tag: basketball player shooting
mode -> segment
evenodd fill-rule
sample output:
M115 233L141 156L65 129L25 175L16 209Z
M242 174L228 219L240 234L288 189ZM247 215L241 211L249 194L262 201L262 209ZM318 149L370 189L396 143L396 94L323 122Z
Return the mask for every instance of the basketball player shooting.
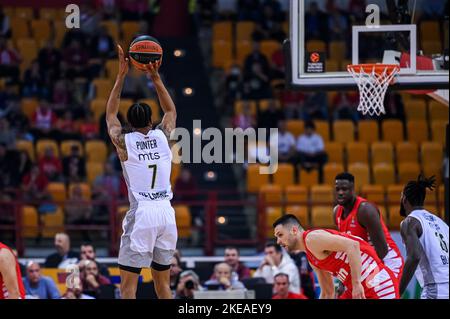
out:
M25 291L22 279L20 268L16 258L11 249L7 246L0 242L0 299L25 299Z
M134 103L127 112L127 120L132 128L132 132L124 134L117 116L119 109L120 95L129 66L129 59L125 57L122 48L118 45L119 57L119 72L107 104L106 117L108 132L115 147L122 165L124 177L128 188L130 207L123 221L123 232L121 239L118 261L121 279L120 289L122 299L135 299L138 281L142 267L150 267L158 299L172 299L170 288L170 270L171 259L176 248L177 236L175 213L171 205L172 194L170 180L172 155L168 140L171 132L175 127L177 113L173 102L159 75L158 71L161 65L161 60L146 65L146 71L154 84L164 116L160 125L153 127L151 107L144 103Z
M277 243L283 247L290 253L297 251L305 251L309 262L317 275L321 290L320 299L335 299L333 275L347 288L341 299L399 299L398 281L390 269L386 267L378 257L373 247L363 240L354 236L329 229L318 229L305 231L301 226L298 219L293 215L288 214L280 218L273 224L274 234L277 239Z
M403 275L400 281L400 293L403 294L407 287L414 273L422 289L421 299L449 299L449 228L447 224L438 217L423 208L427 189L433 190L435 186L434 178L424 178L420 175L417 181L410 181L405 187L401 196L401 201L400 214L405 218L400 225L401 235L406 247L407 256Z

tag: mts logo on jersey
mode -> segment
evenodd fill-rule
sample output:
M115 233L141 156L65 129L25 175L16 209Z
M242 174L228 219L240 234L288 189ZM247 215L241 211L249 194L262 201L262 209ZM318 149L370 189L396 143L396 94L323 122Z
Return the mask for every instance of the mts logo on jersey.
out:
M136 141L136 146L138 150L152 150L158 147L156 139L150 139L152 140L140 141ZM141 161L157 160L160 159L160 154L157 152L150 152L146 153L138 154L138 160Z

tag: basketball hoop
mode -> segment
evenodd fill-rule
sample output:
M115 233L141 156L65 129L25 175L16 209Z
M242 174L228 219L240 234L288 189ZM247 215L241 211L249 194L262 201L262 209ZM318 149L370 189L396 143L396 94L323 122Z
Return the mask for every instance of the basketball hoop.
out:
M386 114L384 106L384 99L388 86L394 82L394 78L400 72L400 66L395 64L359 64L357 65L348 65L347 69L352 75L358 85L360 93L360 102L357 110L363 113L363 115L369 114L370 116Z

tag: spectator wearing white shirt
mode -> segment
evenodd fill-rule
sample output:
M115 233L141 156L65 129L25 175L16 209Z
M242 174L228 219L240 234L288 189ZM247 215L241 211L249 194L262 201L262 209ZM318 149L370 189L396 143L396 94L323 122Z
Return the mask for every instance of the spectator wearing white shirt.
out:
M277 244L273 243L267 243L264 250L265 256L263 260L258 268L254 273L253 277L260 277L265 279L267 283L274 283L274 277L279 273L284 273L288 275L290 279L289 291L297 294L300 293L300 284L299 271L291 257L287 253L283 253L282 247Z
M278 122L278 132L270 136L270 147L274 147L278 140L278 158L279 162L293 162L295 155L295 148L296 142L294 137L291 133L286 130L286 121L282 120Z
M302 168L308 171L314 169L319 169L320 180L322 180L322 169L323 165L327 162L328 157L325 151L324 143L323 139L320 135L315 132L315 124L311 121L307 121L305 124L305 133L300 136L297 141L297 163L299 163Z

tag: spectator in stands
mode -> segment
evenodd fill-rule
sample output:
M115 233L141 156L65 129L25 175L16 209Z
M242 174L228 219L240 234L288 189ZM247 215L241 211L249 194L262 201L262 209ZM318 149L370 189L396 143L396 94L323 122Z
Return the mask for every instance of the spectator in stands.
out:
M5 38L0 36L0 74L4 77L10 77L12 82L18 83L20 74L19 65L21 63L22 59L19 53L12 49L7 47L7 43Z
M300 293L300 284L299 273L297 268L293 261L287 253L283 253L282 247L277 244L273 243L267 243L265 247L264 253L265 255L263 260L256 271L253 275L254 278L259 277L264 278L267 283L274 283L274 276L279 273L284 273L288 275L290 279L289 291L296 293Z
M120 0L95 0L95 3L96 11L100 12L101 16L101 20L119 20L118 13L120 12L118 8L118 5Z
M79 287L73 288L68 288L64 294L61 299L96 299L93 297L83 293L82 287L80 284Z
M99 298L101 286L110 285L111 283L110 279L100 274L97 263L93 260L84 260L84 266L81 271L80 275L84 294L97 298L95 299Z
M226 93L225 99L225 103L229 105L233 105L235 101L241 98L243 91L242 74L239 65L234 64L231 68L225 79L225 95Z
M175 297L180 275L183 270L181 267L181 263L180 259L178 255L174 255L171 260L170 277L170 287L173 293L175 299Z
M89 59L88 50L85 50L78 39L73 39L70 44L68 48L63 51L63 61L65 65L67 78L75 78L77 77L86 78L89 76L88 65Z
M81 124L79 129L81 135L84 140L89 140L98 138L99 134L99 128L98 124L95 120L94 115L92 112L87 112L86 116L82 123Z
M237 114L233 119L233 127L236 128L240 128L244 130L248 128L254 128L256 125L256 119L254 115L252 115L251 111L250 102L246 100L245 99L242 103L242 110L241 114Z
M31 261L27 264L26 271L26 276L23 280L25 290L27 299L60 299L60 294L53 279L49 277L41 275L40 265L35 262Z
M66 109L64 112L62 117L57 121L56 126L59 131L59 136L58 141L71 140L80 140L81 138L80 133L79 135L76 131L76 124L74 120L73 119L73 115L71 111Z
M275 100L271 100L270 102L269 100L268 108L264 111L260 112L258 116L258 128L268 128L266 129L274 128L278 127L278 123L282 120L284 119L284 115L282 111L278 108Z
M80 247L80 261L91 260L91 261L95 261L99 270L99 273L105 277L107 278L111 277L107 266L96 261L96 252L95 248L93 244L87 243L83 243Z
M35 111L32 118L32 123L33 127L31 131L33 135L35 135L36 139L45 138L56 138L58 134L53 128L55 127L58 119L57 116L50 107L49 102L45 97L41 97L39 101L39 106Z
M315 124L311 121L307 121L305 124L305 129L304 134L300 135L298 139L296 148L297 152L297 163L299 163L303 169L309 171L313 169L319 169L320 176L322 176L322 166L326 163L328 158L326 153L323 139L320 135L315 132Z
M4 149L6 152L4 159L3 164L4 169L0 169L0 171L3 171L2 178L3 185L10 188L15 189L20 187L24 178L30 171L32 167L32 163L28 155L25 151L18 151L13 149L6 151L5 144L0 144L0 149Z
M11 37L10 21L9 18L4 12L2 7L0 7L0 37L9 38Z
M339 91L335 97L334 97L332 102L334 110L334 114L333 116L335 120L339 119L340 120L352 120L356 123L359 119L357 108L359 101L358 94L350 93L352 92L347 92Z
M233 278L232 273L232 269L230 265L224 262L223 263L219 263L215 265L214 270L214 279L211 279L205 282L203 286L212 286L210 285L218 286L218 290L237 290L246 289L242 282Z
M70 154L63 158L63 169L64 175L69 181L78 182L82 180L86 175L85 159L81 155L80 150L78 145L72 145Z
M18 100L18 96L15 91L16 86L15 84L9 81L5 83L4 87L0 92L0 118L2 118L7 117L12 110L14 106L13 104Z
M422 2L422 13L421 20L434 20L443 19L443 16L446 15L448 16L448 11L445 10L447 2L446 2L442 0L428 0L430 1ZM447 8L448 10L448 5Z
M244 64L244 74L248 74L252 73L254 66L255 63L258 63L260 65L263 74L268 74L269 72L269 64L267 59L265 55L261 53L260 46L260 42L258 41L253 41L252 46L253 46L252 51L245 59Z
M305 252L300 252L298 253L294 253L290 255L299 270L301 286L301 290L304 295L309 299L316 299L315 288L315 279L313 270L309 263Z
M269 35L270 39L274 40L280 43L284 43L283 42L287 37L286 33L285 32L282 27L282 24L279 22L274 22L271 29L269 31Z
M70 249L70 240L69 236L65 233L56 233L55 238L54 244L57 252L50 255L46 258L45 263L45 268L61 268L65 269L69 265L76 264L78 261L79 254L75 252Z
M43 78L47 78L53 81L59 76L60 72L60 65L62 58L61 53L59 49L55 47L54 40L50 38L46 43L45 47L40 50L38 54L39 71Z
M385 98L385 109L386 113L385 115L381 115L381 119L398 119L402 121L405 121L406 116L405 118L404 104L402 98L400 94L396 93L391 94L388 92Z
M278 124L278 132L270 136L270 143L273 148L275 145L276 141L278 141L278 158L279 162L285 163L289 162L293 162L295 157L295 147L296 143L295 138L286 128L286 121L280 120Z
M98 34L99 28L101 17L100 13L96 11L94 6L91 1L86 1L81 4L80 15L80 29L85 35L89 35Z
M5 144L7 148L12 148L15 144L16 136L14 132L10 127L10 125L9 121L5 118L0 118L0 143Z
M114 197L118 195L120 191L120 180L113 168L111 164L107 162L104 167L104 173L96 177L93 184L94 187L93 192L95 199L100 200L109 200Z
M132 21L140 20L143 15L143 14L147 12L149 8L148 5L148 1L144 0L130 0L128 1L121 1L120 4L120 9L122 20L134 20Z
M54 152L52 147L48 146L44 151L44 155L39 159L39 167L40 171L44 173L49 180L50 181L58 181L61 179L62 169L62 164L60 159L55 156Z
M241 281L244 279L249 278L251 277L250 273L250 269L246 266L239 260L240 256L240 252L238 248L234 246L229 246L225 248L224 255L224 261L231 267L232 271L232 277L234 281Z
M317 39L326 41L327 39L328 28L327 21L327 15L320 10L318 5L316 1L312 1L305 15L305 32L306 40Z
M290 283L289 280L289 275L284 273L279 273L274 276L274 291L275 293L272 299L309 299L301 293L294 293L290 291L289 290Z
M306 95L306 98L304 108L304 120L320 119L324 119L322 120L328 119L328 103L326 93L322 91L316 91Z
M99 27L99 33L94 36L91 41L91 45L90 49L91 53L91 57L95 58L99 58L103 60L108 59L114 58L116 55L116 50L113 39L108 33L108 29L104 26Z
M260 1L258 0L238 0L237 10L238 14L238 19L242 21L250 20L254 21L258 21L259 20L261 16L260 9Z
M87 225L92 224L93 207L83 196L81 188L78 184L72 187L69 198L66 202L64 206L65 216L65 223L69 225ZM83 229L82 234L85 240L89 240L89 232Z
M29 68L25 71L22 86L22 97L26 97L47 96L49 92L46 86L45 79L40 72L39 65L37 60L33 60Z
M198 187L196 178L192 174L189 168L183 166L177 179L175 183L174 190L174 194L177 200L194 200L198 194Z
M367 6L366 1L367 0L350 0L348 4L348 9L347 11L353 15L358 21L361 21L365 19L365 11Z
M53 101L53 108L56 114L60 116L64 114L63 113L67 108L68 107L71 100L71 93L69 89L69 85L67 80L63 78L61 78L54 84L53 91L52 99Z
M38 165L33 165L29 173L23 177L22 184L23 198L28 201L42 201L49 200L51 197L47 190L47 186L49 181L45 174L40 170Z
M200 284L200 280L198 276L193 270L187 270L180 273L179 277L179 281L177 285L176 290L175 299L194 299L194 292L196 291L203 290L203 288Z

